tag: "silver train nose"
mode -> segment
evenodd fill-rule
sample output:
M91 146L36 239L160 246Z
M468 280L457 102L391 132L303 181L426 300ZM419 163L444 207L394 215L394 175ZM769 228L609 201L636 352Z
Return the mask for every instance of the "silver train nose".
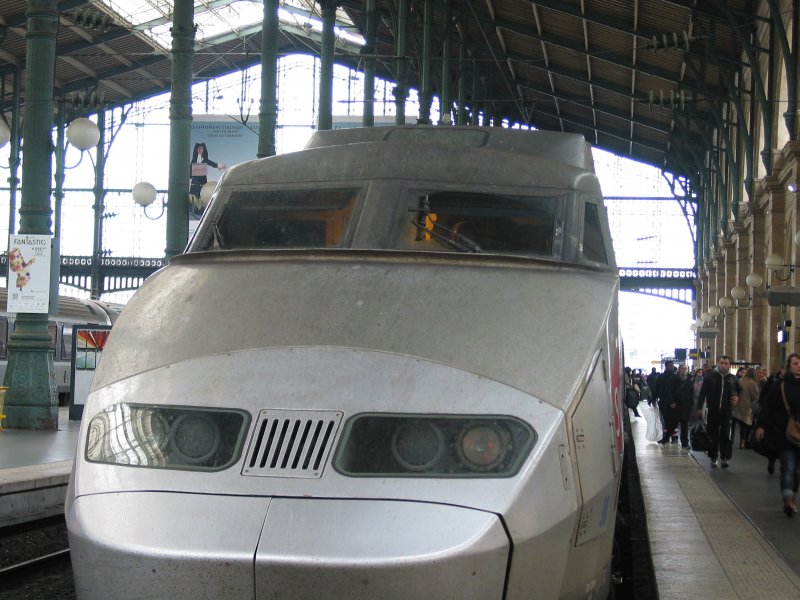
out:
M277 498L271 502L256 554L255 569L256 599L261 600L272 599L365 599L404 600L420 598L492 600L502 598L509 553L509 541L497 515L459 507L399 501L334 500Z
M82 600L107 600L110 589L119 600L166 599L216 600L220 598L302 600L420 599L489 600L502 598L509 555L509 542L499 518L493 514L454 506L397 501L301 499L148 492L83 495L68 505L67 517L77 596Z

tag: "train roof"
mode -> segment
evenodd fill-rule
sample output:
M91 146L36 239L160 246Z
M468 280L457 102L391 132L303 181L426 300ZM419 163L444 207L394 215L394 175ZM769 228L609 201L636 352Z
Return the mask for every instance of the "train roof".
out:
M293 184L309 184L314 185L373 180L435 181L462 185L533 186L542 189L578 189L597 196L602 194L593 166L590 146L580 134L470 127L403 126L344 129L316 133L304 150L241 163L229 169L220 182L220 189L236 186Z
M109 305L93 301L65 296L59 296L57 320L77 323L106 323L109 321L113 322L116 318L117 309ZM9 315L6 309L7 305L7 289L3 286L0 290L0 315Z
M594 164L590 145L581 134L536 130L516 130L504 128L469 126L448 126L409 125L392 127L381 126L376 127L349 128L314 132L304 149L309 149L363 143L386 142L410 142L443 144L466 147L481 147L553 160L585 170L594 172Z

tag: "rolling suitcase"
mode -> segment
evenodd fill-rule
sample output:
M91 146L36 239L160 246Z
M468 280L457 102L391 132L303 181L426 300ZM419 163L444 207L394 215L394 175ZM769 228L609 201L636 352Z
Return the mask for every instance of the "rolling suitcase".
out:
M690 429L690 446L693 451L702 452L707 452L709 443L708 440L708 433L705 424L701 421L697 421Z

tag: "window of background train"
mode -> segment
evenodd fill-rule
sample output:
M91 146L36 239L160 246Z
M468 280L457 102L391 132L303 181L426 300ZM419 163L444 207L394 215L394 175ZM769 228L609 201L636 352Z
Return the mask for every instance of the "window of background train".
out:
M270 190L254 190L231 190L229 198L221 212L214 221L203 249L236 249L344 247L360 189L316 189Z
M586 202L584 210L583 251L583 257L588 260L594 262L607 264L608 260L603 238L598 206L594 203Z
M61 346L61 357L65 360L71 360L72 352L72 338L73 332L72 325L62 325Z
M528 196L452 191L442 191L429 193L412 191L402 235L397 244L397 248L432 251L447 251L546 256L554 256L560 246L558 225L563 209L563 200L555 196Z

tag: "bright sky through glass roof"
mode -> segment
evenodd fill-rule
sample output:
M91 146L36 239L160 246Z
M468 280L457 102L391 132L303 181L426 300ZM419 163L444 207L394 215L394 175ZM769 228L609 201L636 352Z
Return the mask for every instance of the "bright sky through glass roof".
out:
M222 35L254 33L253 28L263 22L263 2L251 0L196 0L194 21L197 26L196 43L204 44ZM171 47L171 18L174 2L170 0L101 0L111 13L140 31L167 52ZM281 21L299 27L312 29L318 32L322 30L319 6L315 2L292 1L280 1L279 16ZM337 10L337 20L336 35L353 43L363 45L363 38L350 32L355 28L343 10Z

